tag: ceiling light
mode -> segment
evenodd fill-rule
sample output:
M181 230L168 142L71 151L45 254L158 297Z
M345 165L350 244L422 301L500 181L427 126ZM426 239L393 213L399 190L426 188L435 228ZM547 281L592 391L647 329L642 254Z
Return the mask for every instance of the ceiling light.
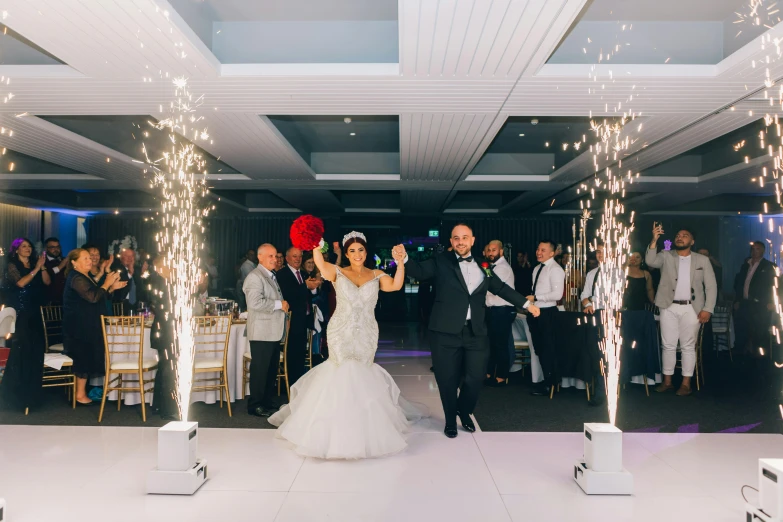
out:
M539 120L537 119L532 119L530 123L533 125L537 125L539 122Z
M545 142L545 147L549 147L549 142Z
M519 134L519 137L524 137L525 135L526 134L523 133Z
M344 121L346 124L350 124L352 121L353 120L349 117L345 117L344 120Z
M355 132L351 132L350 135L351 136L355 136L356 134Z

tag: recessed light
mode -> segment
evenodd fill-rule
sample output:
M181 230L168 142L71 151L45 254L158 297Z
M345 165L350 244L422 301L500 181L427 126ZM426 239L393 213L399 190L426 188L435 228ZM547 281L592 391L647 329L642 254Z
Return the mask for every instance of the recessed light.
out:
M549 147L550 143L549 145L549 142L545 142L545 147Z
M524 137L525 135L526 134L523 133L519 134L519 137Z
M355 136L356 134L355 132L351 132L350 135L351 136Z

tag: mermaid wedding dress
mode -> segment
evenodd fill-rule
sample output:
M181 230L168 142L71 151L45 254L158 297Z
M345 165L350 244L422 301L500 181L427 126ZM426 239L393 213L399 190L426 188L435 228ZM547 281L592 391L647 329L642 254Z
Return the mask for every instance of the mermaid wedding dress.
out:
M381 367L373 362L378 343L378 327L374 314L380 286L378 276L358 287L337 268L335 285L337 300L336 309L328 325L329 359L309 371L291 388L290 402L269 418L269 422L278 427L277 435L293 444L296 452L304 456L328 459L357 459L387 456L402 451L407 445L404 435L411 423L425 415L422 409L404 399L392 377Z

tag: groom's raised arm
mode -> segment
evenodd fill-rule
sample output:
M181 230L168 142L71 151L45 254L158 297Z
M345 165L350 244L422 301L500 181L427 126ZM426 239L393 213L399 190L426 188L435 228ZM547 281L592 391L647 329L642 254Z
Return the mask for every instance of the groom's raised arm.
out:
M420 262L413 260L407 255L406 255L403 262L405 266L406 275L418 280L427 280L435 278L437 264L434 258L433 258ZM402 249L404 253L404 246L399 244L396 248Z

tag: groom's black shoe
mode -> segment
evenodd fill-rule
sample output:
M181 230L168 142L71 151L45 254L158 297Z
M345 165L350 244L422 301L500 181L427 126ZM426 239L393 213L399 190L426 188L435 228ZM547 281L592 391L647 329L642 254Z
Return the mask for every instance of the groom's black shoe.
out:
M549 396L550 394L550 387L548 386L544 386L538 385L534 387L534 388L530 393L531 395L536 396Z
M459 417L462 425L465 430L471 433L475 432L476 430L475 424L469 415L464 415L458 412Z
M452 425L447 425L444 429L444 434L449 438L456 438L458 434L457 429L457 427Z

